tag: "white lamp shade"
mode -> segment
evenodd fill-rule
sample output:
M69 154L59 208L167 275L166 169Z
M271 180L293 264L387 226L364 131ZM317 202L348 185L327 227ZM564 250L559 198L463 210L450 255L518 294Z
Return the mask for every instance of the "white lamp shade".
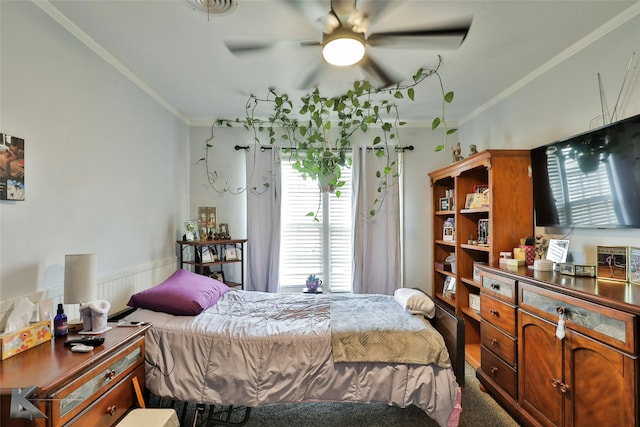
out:
M363 57L365 53L364 40L363 34L348 30L337 29L332 33L323 35L323 44L322 53L325 60L330 64L338 66L350 66L360 61Z
M65 270L64 293L64 300L65 304L79 304L93 301L97 299L96 266L97 266L95 254L74 254L70 255L65 255Z

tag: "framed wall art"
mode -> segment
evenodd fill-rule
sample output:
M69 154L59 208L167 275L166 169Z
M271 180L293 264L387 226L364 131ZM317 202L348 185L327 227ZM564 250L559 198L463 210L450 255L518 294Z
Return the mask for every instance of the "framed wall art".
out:
M0 200L25 201L25 160L24 155L25 143L24 139L0 133Z

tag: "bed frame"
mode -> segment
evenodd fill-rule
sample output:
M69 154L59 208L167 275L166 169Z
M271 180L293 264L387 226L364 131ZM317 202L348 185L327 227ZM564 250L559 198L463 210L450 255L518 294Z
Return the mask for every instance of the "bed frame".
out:
M442 305L436 302L436 313L434 318L430 321L436 329L444 338L445 344L448 350L456 379L460 387L464 389L465 383L465 363L464 356L465 328L464 319L458 316L449 309Z

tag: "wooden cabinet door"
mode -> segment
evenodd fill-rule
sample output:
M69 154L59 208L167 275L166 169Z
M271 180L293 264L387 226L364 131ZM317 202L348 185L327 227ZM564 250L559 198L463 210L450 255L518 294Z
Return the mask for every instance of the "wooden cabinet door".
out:
M562 381L563 356L563 341L558 339L555 335L556 328L554 324L525 312L519 309L518 313L519 333L519 345L518 349L519 357L518 376L520 405L532 416L544 426L561 426L563 420L562 393L557 383Z
M569 390L565 393L565 417L567 426L602 426L631 427L635 426L635 416L637 409L638 392L635 381L638 360L574 331L567 330L565 353L565 383Z

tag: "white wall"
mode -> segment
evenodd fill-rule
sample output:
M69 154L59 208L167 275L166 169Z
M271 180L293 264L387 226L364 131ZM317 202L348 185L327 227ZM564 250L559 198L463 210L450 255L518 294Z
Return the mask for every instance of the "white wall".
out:
M108 282L160 268L165 272L175 268L175 241L189 212L189 174L188 127L50 18L31 2L4 2L0 3L1 78L0 83L0 132L25 138L26 200L19 202L0 201L0 304L0 318L15 297L45 295L61 298L64 273L64 254L92 252L97 254L99 283ZM151 274L140 287L159 282L157 275ZM110 289L101 289L101 295L113 295ZM122 306L123 296L115 297Z
M586 41L593 41L585 48L577 52L487 110L461 123L460 138L468 143L476 143L480 149L493 148L531 148L571 136L601 125L601 109L597 73L601 75L609 109L612 110L618 96L632 53L635 52L635 59L623 92L624 96L620 105L620 119L640 114L640 72L638 64L640 59L640 16L637 16L600 38ZM640 246L640 229L624 230L562 229L550 228L536 230L556 238L570 234L570 252L575 262L596 263L596 245Z

